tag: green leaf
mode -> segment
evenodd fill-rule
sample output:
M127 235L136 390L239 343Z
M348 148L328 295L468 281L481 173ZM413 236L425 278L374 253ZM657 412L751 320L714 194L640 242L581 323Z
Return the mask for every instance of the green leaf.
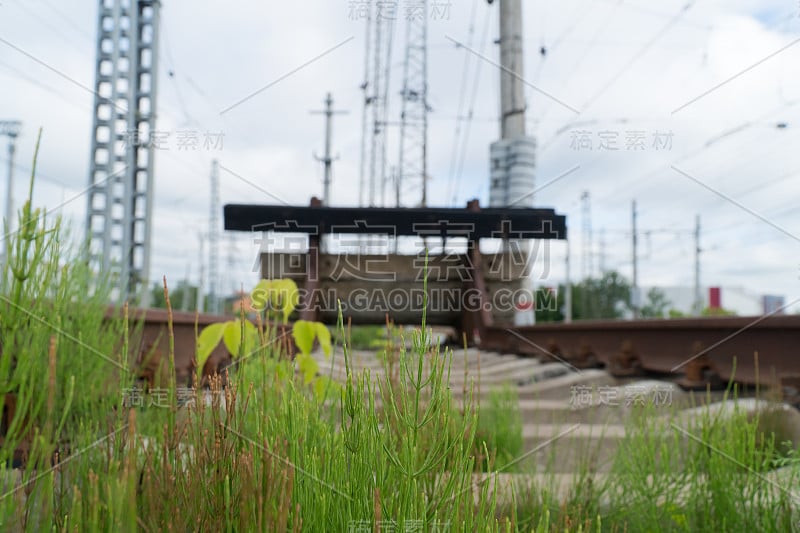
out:
M259 281L255 288L251 292L250 296L252 308L258 311L262 311L268 307L271 297L272 285L272 281L264 279Z
M276 368L276 374L279 382L284 383L288 381L292 374L292 370L288 361L280 361Z
M275 308L281 311L284 324L288 322L288 318L295 309L299 303L299 292L296 284L292 279L284 278L286 279L273 280L270 285L271 292L274 298L273 302Z
M313 387L314 393L317 400L320 403L324 402L327 398L336 398L340 396L342 388L340 384L323 375L313 382Z
M258 345L258 334L257 329L250 321L246 320L238 319L224 323L223 340L232 357L236 358L242 355L248 355L254 352Z
M307 355L311 353L316 333L314 323L303 320L299 320L293 325L292 335L298 348L302 354Z
M330 357L332 350L331 337L330 332L327 327L323 324L319 322L313 322L316 332L316 336L320 343L322 349L327 358L331 358Z
M316 361L313 357L307 354L301 354L297 357L298 367L304 378L304 385L308 385L316 376L319 369L318 363Z
M223 331L225 324L221 323L216 323L205 327L198 337L197 342L197 357L198 373L202 374L202 370L206 361L222 339L223 337Z
M244 327L244 346L243 355L247 356L252 354L256 351L260 344L257 326L248 320L243 321Z
M223 340L225 345L232 357L238 357L241 343L241 326L238 320L225 322L223 326Z

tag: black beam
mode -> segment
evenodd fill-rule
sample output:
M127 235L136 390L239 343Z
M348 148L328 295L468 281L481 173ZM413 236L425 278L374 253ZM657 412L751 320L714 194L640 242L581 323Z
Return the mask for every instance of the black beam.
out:
M224 206L225 230L255 232L265 231L316 234L380 234L398 236L443 237L451 238L462 237L469 239L493 238L522 239L566 239L566 217L555 213L553 209L506 208L490 208L473 211L450 208L395 208L373 207L366 208L273 206L230 204Z

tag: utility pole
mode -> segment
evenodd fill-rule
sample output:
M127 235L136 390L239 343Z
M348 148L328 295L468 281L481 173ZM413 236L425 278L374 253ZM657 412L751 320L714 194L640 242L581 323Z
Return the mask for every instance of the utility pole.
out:
M583 279L591 278L593 274L593 247L592 236L591 209L590 192L584 191L581 196L582 208L582 228L583 232L582 239L583 248L582 253L582 270L581 274Z
M700 316L702 309L702 300L700 284L700 256L701 252L700 241L701 226L699 213L696 217L696 221L694 234L695 246L695 262L694 285L694 302L693 309L695 316Z
M190 285L190 263L187 263L185 276L184 280L184 285L182 293L182 299L180 309L182 311L189 311Z
M599 245L600 249L599 254L599 268L601 277L606 271L606 248L605 233L605 229L600 229L600 240Z
M8 152L8 174L6 204L5 210L6 228L6 233L9 234L13 231L13 216L14 212L13 201L13 180L14 158L16 149L15 145L16 139L19 134L21 127L21 121L0 121L0 135L5 135L9 137ZM2 250L6 249L5 244L2 244Z
M208 234L209 245L209 312L213 314L220 314L220 309L219 303L220 293L219 264L219 249L220 233L219 212L220 214L219 177L218 162L215 158L212 162L211 177L211 197L210 212L209 235Z
M332 174L332 163L334 160L331 154L332 130L332 118L334 114L343 114L347 112L343 111L335 111L333 108L333 99L331 93L328 93L325 101L326 107L325 111L312 111L311 114L323 114L326 116L325 139L325 154L322 158L315 155L316 159L324 164L324 177L323 206L330 206L330 189Z
M570 271L570 243L568 238L566 244L567 246L565 264L565 275L566 279L565 286L565 306L564 319L565 323L572 323L572 291Z
M638 279L637 233L637 216L636 201L633 199L632 206L632 249L633 271L632 303L634 319L638 319L640 306L639 298Z
M198 313L202 313L205 311L204 300L205 269L204 266L204 244L205 236L201 231L198 235L199 243L199 278L198 283L196 308Z

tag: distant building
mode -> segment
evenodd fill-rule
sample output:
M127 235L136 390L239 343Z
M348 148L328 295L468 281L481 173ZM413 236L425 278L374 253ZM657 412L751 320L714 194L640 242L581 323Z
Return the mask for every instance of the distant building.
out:
M703 309L716 307L731 311L741 316L755 316L771 312L782 307L784 303L784 297L780 296L755 294L741 287L705 287L701 289L702 300L701 305ZM662 291L670 303L667 307L668 310L675 310L690 316L694 312L695 295L693 287L655 287ZM654 287L641 287L640 291L642 304L646 304L648 291Z
M784 314L785 300L784 296L770 295L764 295L762 298L762 313L765 314Z
M253 308L250 296L247 292L243 292L239 291L233 295L225 298L225 313L231 313L238 317L241 313L243 308L245 317L253 317L256 312Z

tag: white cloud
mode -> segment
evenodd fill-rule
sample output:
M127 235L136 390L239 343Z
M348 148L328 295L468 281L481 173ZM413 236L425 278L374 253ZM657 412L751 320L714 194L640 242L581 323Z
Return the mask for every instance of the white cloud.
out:
M780 1L698 1L664 31L687 1L671 0L654 7L644 3L578 0L561 3L525 2L526 80L559 99L584 111L578 116L531 88L529 95L529 125L540 142L539 185L579 163L582 169L537 195L537 204L568 214L572 238L573 274L580 263L580 192L590 190L596 249L601 228L607 228L605 251L608 265L630 273L630 201L638 199L641 229L676 231L651 234L651 249L639 268L642 284L684 284L692 280L691 235L695 214L703 215L703 284L742 284L753 290L799 297L797 262L798 242L676 172L671 164L800 236L792 201L798 194L798 175L779 179L800 167L796 146L800 117L800 82L794 74L800 53L799 43L672 114L675 110L798 38L800 7ZM364 22L351 19L347 0L277 3L205 1L164 3L158 129L172 134L187 129L224 133L222 150L179 151L173 146L156 154L156 192L152 274L180 278L197 256L197 231L207 223L211 159L291 203L305 205L311 195L322 195L321 166L312 157L323 149L323 120L308 111L321 109L326 92L333 92L337 108L350 112L334 119L334 203L353 206L357 201L360 164ZM454 184L450 177L462 158L460 147L453 158L465 55L447 37L468 43L473 2L453 2L449 19L430 23L430 204L460 205L473 196L487 197L489 145L498 135L497 68L472 56L462 115L474 104L474 117L463 153L463 173ZM84 189L88 180L92 95L0 41L0 117L24 120L17 162L29 168L37 128L45 128L35 202L53 207ZM88 0L54 10L48 1L34 0L0 5L0 37L81 84L93 88L96 2ZM477 0L473 47L494 59L497 6ZM622 148L619 152L575 151L569 146L574 129L618 131ZM674 132L671 150L634 152L623 149L627 130ZM222 202L271 203L276 200L222 170ZM250 236L238 235L240 258L232 278L246 285L253 281ZM403 30L399 23L395 36L396 53L392 65L393 121L398 118ZM350 42L221 115L221 111L351 36ZM76 225L82 224L85 199L78 199L63 209ZM16 199L24 194L24 171L17 170ZM553 264L562 265L563 247L553 246ZM476 101L470 99L477 65L480 69ZM393 163L398 153L393 140L388 153ZM487 42L481 40L488 16Z

